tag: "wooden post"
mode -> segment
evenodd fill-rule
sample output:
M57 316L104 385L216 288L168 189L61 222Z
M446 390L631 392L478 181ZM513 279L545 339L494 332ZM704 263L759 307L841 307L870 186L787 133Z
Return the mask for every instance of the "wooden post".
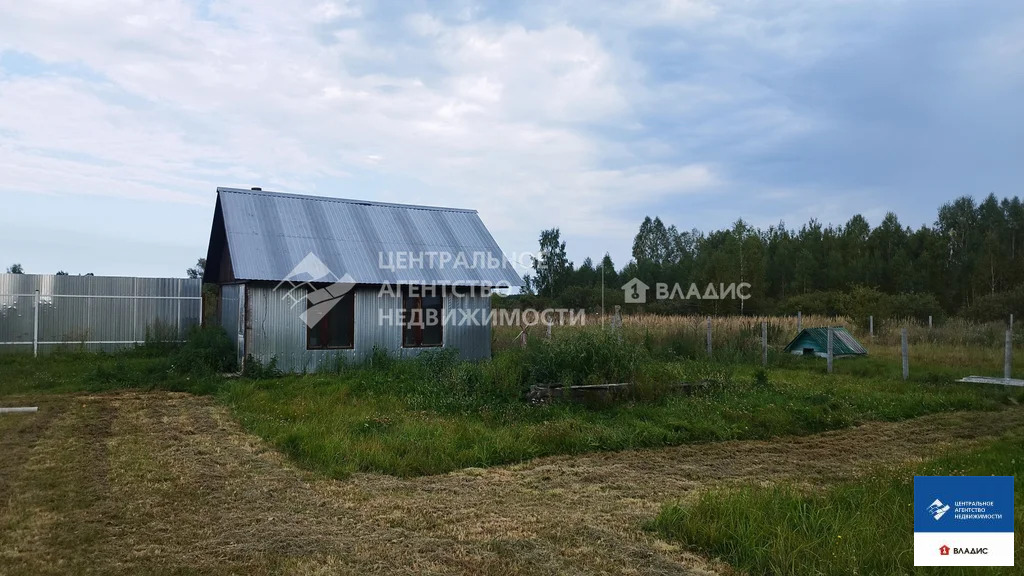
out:
M1012 332L1014 320L1014 315L1012 314L1010 314L1009 319L1009 328Z
M903 380L908 380L909 376L909 358L908 345L907 330L904 326L901 331L901 344L902 366L902 372Z
M929 330L931 330L933 326L933 324L932 315L929 315L928 318L928 326Z
M617 334L617 338L621 341L622 337L622 328L621 305L614 305L614 316L612 320L613 328Z
M34 307L33 314L34 318L33 323L33 353L34 357L38 357L39 331L39 318L40 296L40 292L38 289L34 291Z
M706 344L707 354L709 358L712 356L712 323L711 318L710 316L707 317Z
M827 330L827 371L830 375L833 371L833 329L830 325Z
M527 335L525 327L521 332L520 337L520 341L521 347L525 349L527 346Z
M1004 361L1004 378L1008 380L1012 377L1012 355L1013 351L1012 346L1012 331L1008 329L1006 332L1005 346Z
M802 315L801 311L798 311L797 316L797 330L799 333L802 329Z
M762 366L767 368L768 354L767 329L767 322L763 320L762 325Z
M873 326L873 315L869 315L869 336L872 340L874 335Z
M550 340L552 337L552 323L550 322L546 322L546 339Z

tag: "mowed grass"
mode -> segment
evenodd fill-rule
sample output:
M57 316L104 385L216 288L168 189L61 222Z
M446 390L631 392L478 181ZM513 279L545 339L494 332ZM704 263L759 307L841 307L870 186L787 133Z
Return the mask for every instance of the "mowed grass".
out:
M979 449L957 452L915 467L882 468L859 480L841 483L818 491L796 484L781 484L770 487L752 486L705 491L690 502L667 504L649 527L665 538L682 543L692 550L722 559L746 574L798 575L809 574L832 575L864 574L881 575L919 573L961 574L982 571L986 574L1019 574L1019 568L914 568L913 563L913 475L1015 475L1015 491L1019 494L1024 486L1024 430L1015 430L1004 438ZM1015 525L1024 523L1024 502L1015 501ZM1024 553L1024 542L1018 537L1014 556L1019 559Z

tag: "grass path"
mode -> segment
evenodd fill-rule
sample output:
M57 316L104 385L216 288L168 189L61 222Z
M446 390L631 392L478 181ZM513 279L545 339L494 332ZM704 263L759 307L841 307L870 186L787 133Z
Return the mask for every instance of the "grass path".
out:
M937 456L950 446L962 446L1024 427L1024 407L986 413L968 412L938 414L895 423L878 423L806 437L689 445L671 448L540 459L514 467L463 470L449 474L408 479L361 473L343 481L330 480L296 467L257 438L243 432L224 407L210 399L183 394L126 392L106 395L49 397L37 415L4 415L0 425L0 573L256 573L389 573L534 574L564 572L606 574L715 574L720 568L660 540L640 528L666 501L711 484L792 479L817 485L848 477L878 464Z

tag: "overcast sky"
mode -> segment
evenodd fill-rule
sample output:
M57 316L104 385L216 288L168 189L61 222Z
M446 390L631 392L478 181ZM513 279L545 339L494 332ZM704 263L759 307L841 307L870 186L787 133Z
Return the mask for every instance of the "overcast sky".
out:
M783 221L794 228L812 217L840 224L859 211L874 225L891 209L913 228L933 221L939 204L960 195L1021 195L1024 172L1024 1L680 0L616 2L456 2L0 0L0 265L21 262L29 273L88 272L105 275L178 276L206 251L217 185L477 209L505 252L535 250L539 229L560 226L573 261L610 252L619 267L628 261L632 238L645 214L658 215L681 229L725 227L740 217L760 227Z

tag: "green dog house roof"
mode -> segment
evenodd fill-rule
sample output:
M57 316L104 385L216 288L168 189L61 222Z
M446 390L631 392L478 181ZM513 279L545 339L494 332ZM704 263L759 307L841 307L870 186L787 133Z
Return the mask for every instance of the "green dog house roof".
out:
M828 327L815 327L801 330L795 338L786 346L785 351L794 354L803 354L821 356L827 356ZM867 355L867 350L843 327L832 327L833 335L833 356Z

